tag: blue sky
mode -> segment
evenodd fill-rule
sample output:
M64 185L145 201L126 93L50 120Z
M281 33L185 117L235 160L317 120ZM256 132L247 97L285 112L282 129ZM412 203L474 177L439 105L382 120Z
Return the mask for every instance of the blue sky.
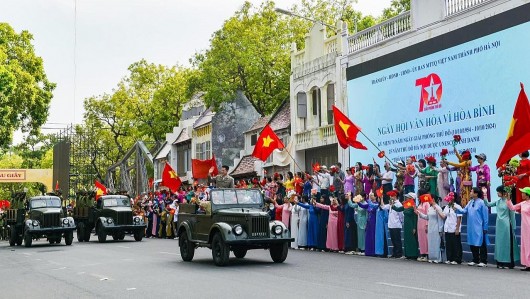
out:
M48 123L78 123L82 121L83 107L83 98L112 91L120 79L127 74L127 68L130 64L143 58L150 62L168 65L187 65L189 58L196 52L208 48L211 34L222 26L224 20L230 17L245 2L241 0L77 0L77 34L75 34L75 0L0 0L0 22L8 22L17 32L26 29L33 33L36 53L44 59L46 73L51 81L58 83L51 105ZM380 15L383 9L389 5L390 0L359 0L355 8L366 14ZM296 0L276 0L277 7L288 8L300 1ZM65 125L49 124L45 127L64 127ZM259 5L262 0L251 0L252 3ZM16 134L16 139L20 139L20 134ZM77 54L74 61L74 48Z

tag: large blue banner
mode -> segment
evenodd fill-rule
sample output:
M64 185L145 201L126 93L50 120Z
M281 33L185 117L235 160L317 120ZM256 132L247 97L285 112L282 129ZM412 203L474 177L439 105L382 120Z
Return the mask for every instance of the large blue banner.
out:
M495 163L504 144L511 120L516 99L520 90L519 82L530 84L530 59L527 54L530 49L530 23L526 23L404 63L348 81L348 115L377 146L384 150L391 160L403 160L413 155L419 159L429 155L435 156L439 162L441 149L447 148L450 153L447 157L449 161L458 162L453 152L453 134L461 135L462 139L457 146L458 150L469 149L473 154L484 153L488 156L487 162L492 169L492 186L500 185L500 179L496 176ZM356 162L370 163L379 152L360 134L358 139L369 147L368 151L350 149L350 160L352 165Z

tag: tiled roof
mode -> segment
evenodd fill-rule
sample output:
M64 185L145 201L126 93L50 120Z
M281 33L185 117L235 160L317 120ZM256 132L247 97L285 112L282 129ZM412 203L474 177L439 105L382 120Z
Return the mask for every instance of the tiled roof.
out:
M279 108L272 116L269 122L270 125L273 130L276 131L284 129L289 128L291 122L290 113L290 106L288 101L285 101Z
M203 112L195 122L193 125L193 127L194 129L200 127L209 123L212 121L212 118L215 113L209 108Z
M184 128L179 135L175 142L172 143L175 144L181 143L192 139L189 136L186 128Z
M255 175L254 162L258 159L250 155L248 155L243 157L235 168L230 174L230 175L235 177L239 176L250 175Z
M259 118L258 118L254 124L252 125L250 129L245 132L248 132L264 128L267 123L269 122L270 118L270 116L264 116Z

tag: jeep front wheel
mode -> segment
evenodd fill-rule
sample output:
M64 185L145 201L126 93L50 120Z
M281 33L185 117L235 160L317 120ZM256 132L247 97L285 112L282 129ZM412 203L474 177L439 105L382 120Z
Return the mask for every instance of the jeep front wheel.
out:
M270 255L272 259L275 263L283 263L287 257L288 251L288 243L286 242L287 243L276 244L272 244L270 248Z
M244 258L246 255L248 250L245 248L234 248L233 251L235 257L239 259Z
M10 246L15 246L17 239L17 235L15 226L11 226L10 228L9 243Z
M26 231L24 235L24 241L25 247L31 247L32 243L32 238L31 234Z
M228 264L229 260L229 255L230 251L228 246L225 243L220 233L219 232L214 235L212 243L212 254L214 262L217 266L224 266Z
M78 224L77 229L77 238L78 242L83 242L85 238L86 228L84 223L82 222Z
M139 230L134 232L134 237L135 241L140 242L138 241L142 241L144 235L144 231L143 230Z
M68 247L69 246L72 244L73 240L73 231L68 231L70 232L66 232L64 237L65 241L65 243Z
M98 240L101 244L102 243L106 242L106 238L107 236L105 231L103 225L100 224L98 227L97 231L98 235Z
M179 245L181 257L183 261L188 262L192 261L192 260L194 256L195 248L194 242L193 244L188 238L187 233L186 231L182 231L179 236Z

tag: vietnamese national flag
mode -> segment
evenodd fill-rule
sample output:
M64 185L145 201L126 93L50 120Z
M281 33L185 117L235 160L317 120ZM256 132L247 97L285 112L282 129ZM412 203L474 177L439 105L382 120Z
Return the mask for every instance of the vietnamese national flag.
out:
M269 125L267 124L262 131L258 139L253 151L252 156L253 156L265 162L272 152L276 149L283 149L285 146Z
M428 193L425 194L420 196L420 201L421 203L430 202L433 200L432 196Z
M499 156L496 166L499 168L514 156L530 149L530 105L522 83L521 84L521 89L515 107L505 144Z
M100 196L108 194L107 193L107 189L103 184L96 180L95 179L94 185L95 183L96 193L96 201Z
M208 174L211 167L215 168L212 174L214 176L218 174L218 169L214 154L211 159L202 160L196 159L192 159L192 172L193 178L198 179L204 179L208 178Z
M415 203L413 199L409 199L403 202L403 204L404 208L406 209L411 208L415 206Z
M166 163L162 174L162 180L161 185L168 187L174 194L179 189L182 183L179 177L168 163Z
M338 140L340 146L345 149L349 146L351 146L357 149L367 150L366 146L364 146L361 142L357 141L357 134L362 130L357 126L344 114L335 106L333 104L333 111L335 122L335 129Z

